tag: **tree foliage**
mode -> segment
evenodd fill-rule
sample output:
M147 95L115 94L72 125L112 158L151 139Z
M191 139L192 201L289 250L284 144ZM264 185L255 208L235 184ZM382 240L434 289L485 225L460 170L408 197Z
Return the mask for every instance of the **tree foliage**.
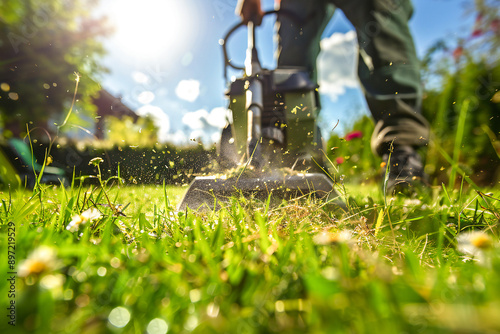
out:
M472 30L468 36L462 36L456 41L440 40L429 50L423 61L423 75L426 86L426 95L423 102L423 113L431 123L435 146L430 148L427 161L427 172L437 177L448 170L444 167L450 164L441 152L454 152L458 133L461 140L459 160L462 169L477 182L493 185L500 177L500 94L500 65L499 58L500 34L499 18L500 10L500 0L476 0L473 12L475 23ZM459 120L461 113L465 120L461 125Z
M149 117L141 117L134 123L131 117L126 116L121 119L111 116L106 118L106 129L108 130L106 134L106 140L108 144L119 146L122 145L130 145L142 147L153 147L158 141L157 135L158 129L153 120Z
M432 131L431 143L427 149L425 172L429 174L431 183L438 184L448 181L452 169L450 160L457 148L457 135L460 136L459 155L456 157L460 170L478 184L485 185L497 185L500 180L500 61L500 28L499 24L500 0L477 0L469 3L468 14L475 18L475 24L466 36L461 36L456 40L440 39L430 48L422 60L422 71L425 88L425 94L422 106L422 112L431 125ZM328 142L328 156L339 165L339 169L342 174L362 175L375 175L380 169L377 160L373 158L369 148L369 136L364 136L371 133L369 119L360 119L349 131L363 134L362 138L348 140L349 134L343 139L333 135ZM465 121L459 122L461 111Z
M487 50L492 56L497 57L500 55L500 0L475 0L475 6L473 10L476 14L474 29L472 33L472 37L481 37L481 47Z
M76 104L70 122L80 124L92 121L95 108L92 103L92 96L101 88L92 78L105 71L98 61L104 50L97 38L108 33L104 20L92 17L91 10L96 4L97 0L3 0L0 5L0 120L5 130L4 135L19 135L26 130L26 123L32 128L38 126L50 129L50 124L56 123L61 124L72 103L75 87L76 76L81 77L78 88Z
M449 73L442 78L442 88L438 90L429 90L423 102L423 113L431 123L434 137L434 143L439 146L430 148L427 165L434 167L427 171L431 174L438 175L441 167L449 165L439 152L439 148L447 152L453 152L457 131L463 132L461 138L460 157L459 161L472 178L480 183L493 184L500 176L500 76L500 64L492 65L483 60L477 61L470 57L458 70ZM462 109L465 114L465 123L460 129L459 120Z

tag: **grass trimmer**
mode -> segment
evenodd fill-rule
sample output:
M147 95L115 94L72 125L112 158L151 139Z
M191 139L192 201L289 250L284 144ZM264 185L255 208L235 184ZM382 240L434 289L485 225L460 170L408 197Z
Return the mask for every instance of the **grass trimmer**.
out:
M229 100L229 110L228 125L222 130L220 143L218 147L218 161L224 172L218 175L198 177L193 181L179 206L179 210L196 209L203 207L212 209L218 206L217 202L224 201L234 195L254 196L265 199L271 194L273 198L283 198L288 199L311 195L322 197L328 195L336 197L331 178L326 173L323 164L322 138L316 121L319 110L319 98L316 84L311 81L309 74L304 68L279 68L272 70L263 69L260 63L256 46L256 27L250 21L247 26L248 32L248 46L244 66L236 66L229 58L226 45L230 36L244 24L240 23L229 30L223 41L224 69L226 80L228 67L245 72L242 77L232 81L226 94ZM276 11L269 11L265 15L278 13ZM292 14L280 11L284 16Z

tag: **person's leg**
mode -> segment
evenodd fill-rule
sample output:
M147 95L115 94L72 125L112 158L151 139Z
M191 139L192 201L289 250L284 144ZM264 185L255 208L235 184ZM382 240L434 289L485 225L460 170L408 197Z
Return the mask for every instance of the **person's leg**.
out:
M410 0L331 0L341 10L356 28L359 46L359 55L358 74L363 87L368 105L376 124L371 143L373 151L380 155L386 163L390 163L387 187L390 192L396 191L413 192L410 186L421 181L424 177L422 160L416 149L427 144L429 137L429 125L420 112L422 93L419 64L413 40L408 26L413 10Z
M277 31L278 29L278 41L277 60L278 68L295 67L303 67L307 69L313 81L317 81L316 66L316 62L320 49L320 38L324 29L333 15L334 11L334 7L325 0L281 0L280 10L291 12L300 22L295 21L293 18L284 14L278 16Z
M334 12L334 7L325 0L282 0L278 16L277 27L278 48L277 53L277 69L295 68L301 68L307 71L312 81L317 84L316 60L320 50L320 38L324 29ZM319 112L319 104L316 98L316 93L312 91L305 94L297 92L288 92L284 94L285 110L287 121L286 132L287 144L284 159L286 165L294 166L293 168L302 169L317 172L321 172L317 165L324 165L321 134L315 120ZM301 109L301 105L311 109Z
M376 123L375 131L372 137L372 149L380 155L386 154L391 142L396 146L408 146L416 148L425 145L429 138L429 127L427 122L420 113L420 108L422 93L419 64L411 34L409 30L408 23L413 11L410 0L331 0L335 5L343 11L346 16L356 28L359 45L359 57L358 74L363 87L368 105Z

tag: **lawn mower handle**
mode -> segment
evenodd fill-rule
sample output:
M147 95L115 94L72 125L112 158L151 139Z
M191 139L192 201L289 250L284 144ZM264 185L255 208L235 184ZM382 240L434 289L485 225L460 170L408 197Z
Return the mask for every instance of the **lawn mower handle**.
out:
M227 73L228 66L238 70L243 70L247 81L245 91L245 108L247 115L247 134L246 153L251 165L257 168L263 166L266 162L267 157L264 157L262 145L262 130L261 126L262 116L264 109L264 97L262 77L261 74L263 70L259 60L256 44L256 26L252 20L247 23L241 22L230 29L223 39L221 44L223 48L224 60L224 77L228 82ZM244 66L237 66L232 64L229 58L227 50L226 43L230 36L243 25L247 25L248 35L247 42L247 51ZM284 10L275 10L265 12L263 16L274 14L285 15L298 24L302 22L294 13Z
M230 28L230 29L223 38L221 44L223 50L224 62L224 77L227 82L227 68L228 66L234 69L239 70L245 70L244 66L233 65L230 60L227 49L227 42L230 36L237 30L242 27L247 25L243 22L241 22ZM299 18L296 14L288 10L281 9L279 10L274 10L268 11L263 14L263 17L274 14L284 15L288 17L298 24L303 23L303 20ZM253 43L255 46L255 34L253 34L254 38ZM252 29L256 29L254 24Z

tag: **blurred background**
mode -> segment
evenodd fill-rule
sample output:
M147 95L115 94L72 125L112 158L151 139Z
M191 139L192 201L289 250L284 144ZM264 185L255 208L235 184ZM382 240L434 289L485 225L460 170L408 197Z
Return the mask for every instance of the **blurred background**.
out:
M9 162L15 170L29 169L29 161L20 161L22 149L14 147L15 139L21 139L32 150L38 163L49 163L70 176L96 173L87 161L98 155L105 160L104 174L110 176L119 174L129 183L187 183L195 175L210 172L221 130L226 123L227 103L224 97L226 86L220 40L239 19L234 12L237 0L119 0L2 0L0 7L0 138L2 146L1 162L5 167ZM422 75L425 92L423 112L433 126L433 137L426 153L426 171L435 185L445 182L453 172L469 176L477 185L498 185L500 149L500 69L498 60L500 39L499 0L414 0L415 12L410 24L422 65ZM333 164L353 182L376 182L380 176L380 161L370 152L369 139L373 126L356 77L356 35L341 11L337 11L322 37L322 52L318 60L322 106L320 125L327 144L326 151ZM274 21L268 17L258 33L261 60L266 68L274 68ZM245 31L230 40L229 51L235 63L243 63L246 45ZM275 8L272 0L262 0L266 11ZM452 167L454 160L460 165Z

